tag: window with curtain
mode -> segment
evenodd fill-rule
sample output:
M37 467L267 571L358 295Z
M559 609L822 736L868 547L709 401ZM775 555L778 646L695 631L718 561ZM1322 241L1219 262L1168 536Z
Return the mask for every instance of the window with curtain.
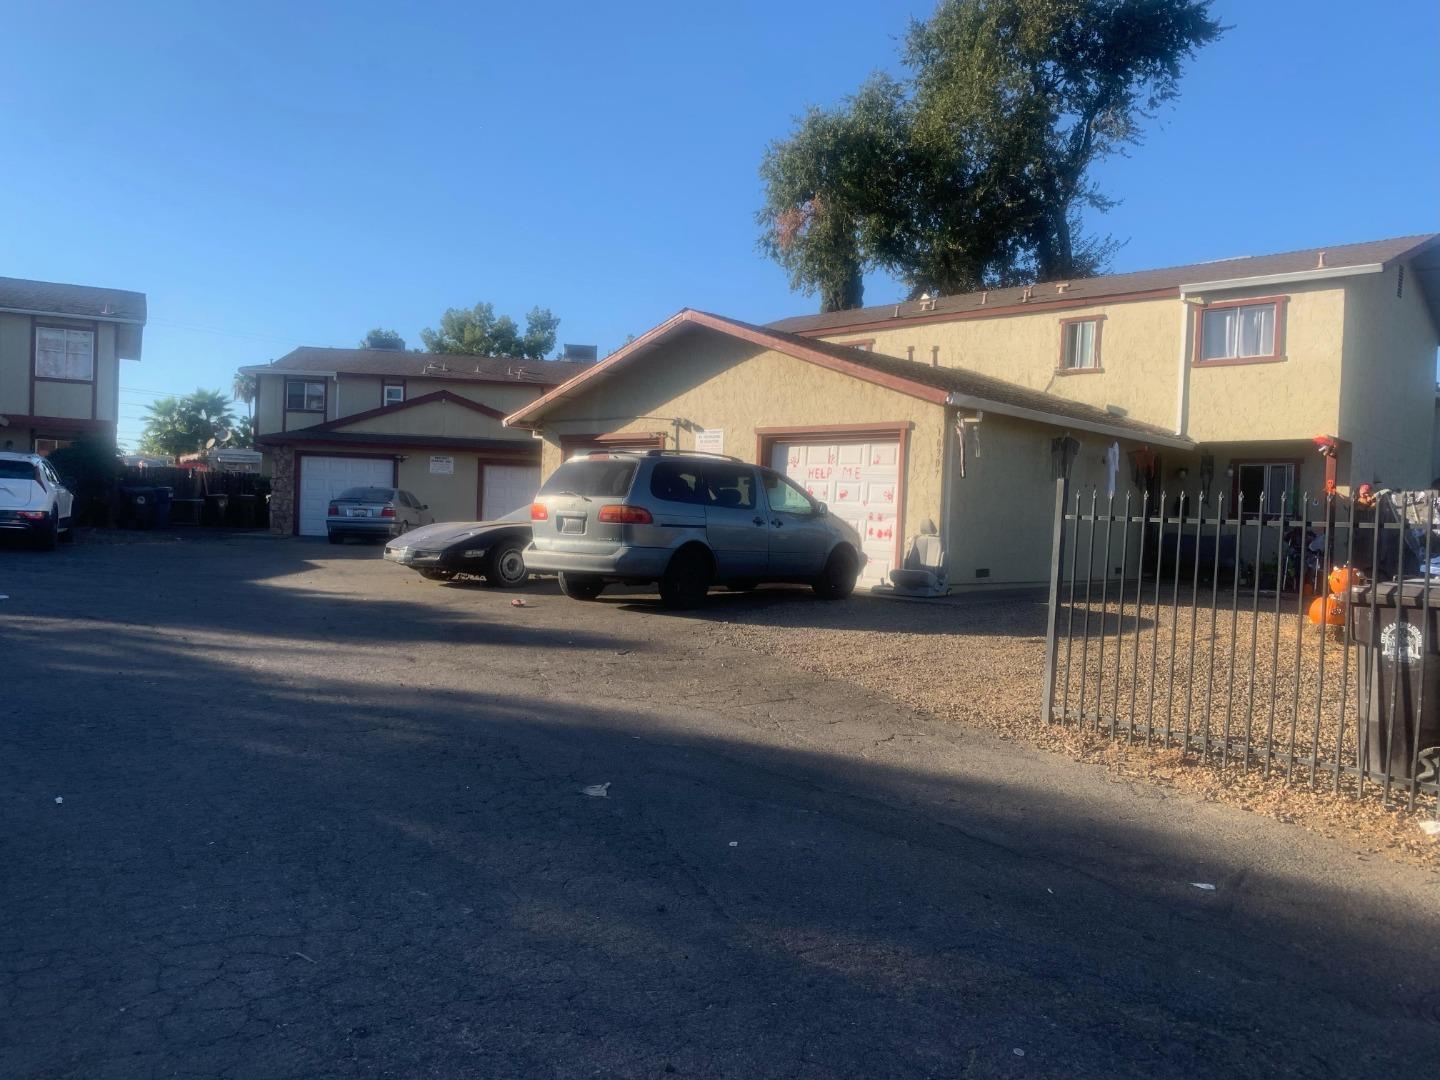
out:
M306 411L323 412L325 408L325 386L323 382L315 381L290 380L286 384L286 411Z
M93 382L94 374L94 331L51 327L37 327L35 333L35 374L36 378Z
M1062 369L1069 370L1095 369L1099 367L1098 340L1098 320L1071 321L1062 326L1062 344L1061 363Z
M1202 320L1201 360L1254 358L1275 356L1277 304L1269 303L1205 310Z

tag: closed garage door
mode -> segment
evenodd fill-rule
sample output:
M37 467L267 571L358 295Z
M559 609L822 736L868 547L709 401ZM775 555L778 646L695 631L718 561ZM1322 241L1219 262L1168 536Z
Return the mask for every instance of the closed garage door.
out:
M394 483L394 461L389 459L307 455L296 459L300 474L299 535L310 536L326 536L326 518L329 501L347 488L362 485L389 487Z
M828 506L829 511L849 523L861 537L868 561L860 583L865 586L888 582L890 569L895 566L899 534L900 454L898 438L865 442L820 442L776 441L773 446L770 463Z
M532 502L540 484L540 466L484 465L483 470L481 506L481 519L488 521L495 520Z

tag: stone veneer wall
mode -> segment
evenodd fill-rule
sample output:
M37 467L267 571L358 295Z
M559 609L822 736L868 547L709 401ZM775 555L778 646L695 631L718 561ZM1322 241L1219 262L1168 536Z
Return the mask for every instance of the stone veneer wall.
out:
M294 517L294 467L295 453L293 448L282 446L272 449L272 485L269 520L271 532L280 535L290 535L293 529Z

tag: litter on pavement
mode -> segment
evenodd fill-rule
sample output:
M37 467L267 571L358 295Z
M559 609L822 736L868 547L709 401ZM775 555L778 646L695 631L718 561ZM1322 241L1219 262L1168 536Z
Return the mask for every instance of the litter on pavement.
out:
M53 801L57 804L63 804L63 797L56 797Z
M511 600L511 606L519 608L528 607L527 603L522 599L516 598Z
M611 785L611 782L604 782L604 783L585 786L581 789L581 793L587 796L598 798L608 798L608 789Z

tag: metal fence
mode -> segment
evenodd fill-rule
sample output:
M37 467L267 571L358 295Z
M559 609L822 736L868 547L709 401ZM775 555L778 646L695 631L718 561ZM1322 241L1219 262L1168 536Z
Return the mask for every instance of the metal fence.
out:
M1048 723L1084 727L1113 739L1173 750L1212 768L1258 771L1294 784L1415 804L1439 795L1440 727L1425 718L1440 713L1440 576L1434 493L1382 494L1371 507L1332 493L1317 498L1298 492L1231 493L1106 495L1090 490L1069 493L1060 481L1056 490L1042 714Z

